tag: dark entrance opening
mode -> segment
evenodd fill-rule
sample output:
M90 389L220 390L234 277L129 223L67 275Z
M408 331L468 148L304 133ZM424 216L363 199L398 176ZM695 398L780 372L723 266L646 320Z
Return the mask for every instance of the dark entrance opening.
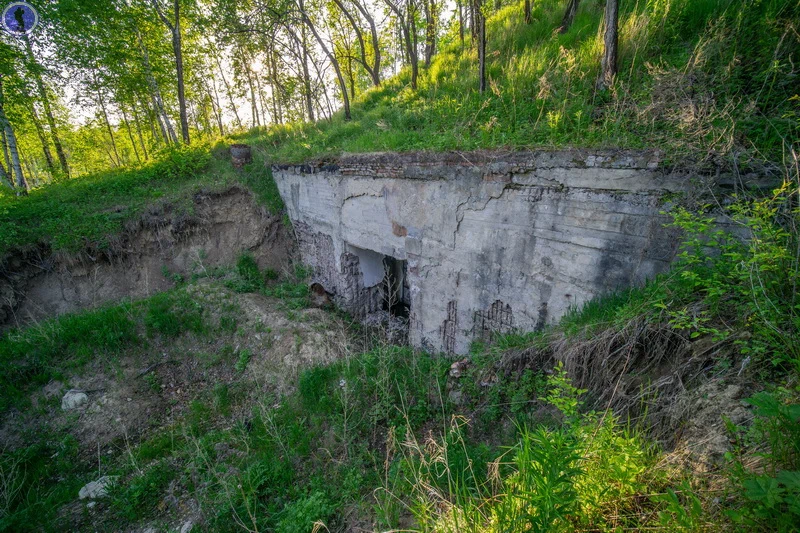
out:
M410 289L407 279L407 262L386 255L383 260L385 274L384 285L384 310L388 311L391 315L407 319L410 313Z

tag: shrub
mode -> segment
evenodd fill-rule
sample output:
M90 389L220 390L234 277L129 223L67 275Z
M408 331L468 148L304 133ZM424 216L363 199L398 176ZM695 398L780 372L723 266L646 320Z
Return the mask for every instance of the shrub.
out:
M287 504L282 513L276 529L277 533L311 533L314 528L315 523L320 522L324 524L332 516L335 510L324 493L320 492L315 492L308 496Z

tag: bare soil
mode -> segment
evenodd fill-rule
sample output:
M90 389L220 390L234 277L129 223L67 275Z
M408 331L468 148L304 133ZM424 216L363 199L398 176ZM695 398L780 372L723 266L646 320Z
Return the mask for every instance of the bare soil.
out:
M172 287L177 279L189 276L192 272L234 263L240 252L249 251L261 267L280 271L294 254L294 239L279 215L272 215L256 203L248 191L237 186L221 192L200 192L194 195L190 209L179 209L173 204L162 204L150 208L137 220L129 223L121 235L114 236L109 247L100 250L89 247L77 254L53 254L49 250L38 248L20 251L0 260L0 329L25 325L37 320L128 298L142 298Z

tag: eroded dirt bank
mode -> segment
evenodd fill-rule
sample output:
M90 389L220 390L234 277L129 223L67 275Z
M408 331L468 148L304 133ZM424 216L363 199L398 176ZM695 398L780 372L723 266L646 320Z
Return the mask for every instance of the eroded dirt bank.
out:
M200 192L195 194L190 210L178 209L170 204L154 206L133 222L104 250L87 249L76 255L56 254L41 248L18 252L0 260L0 329L23 325L33 321L129 298L141 298L172 287L176 280L219 266L232 264L243 251L251 253L261 267L281 271L294 253L294 240L279 215L271 215L256 203L249 192L238 186L225 191L212 193Z

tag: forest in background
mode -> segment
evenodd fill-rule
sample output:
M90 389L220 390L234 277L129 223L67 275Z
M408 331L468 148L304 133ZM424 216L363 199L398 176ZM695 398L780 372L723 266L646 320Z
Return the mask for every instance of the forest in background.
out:
M0 47L3 120L11 130L4 129L4 151L7 155L11 134L16 137L22 168L30 187L63 178L145 162L167 146L268 125L328 118L351 99L396 72L405 49L398 43L399 34L424 44L425 58L412 54L411 62L428 62L451 21L442 19L444 3L343 0L328 2L298 0L271 2L110 0L33 2L40 15L39 26L27 37L3 32ZM474 6L458 5L461 21ZM3 161L6 176L11 175L11 157Z

